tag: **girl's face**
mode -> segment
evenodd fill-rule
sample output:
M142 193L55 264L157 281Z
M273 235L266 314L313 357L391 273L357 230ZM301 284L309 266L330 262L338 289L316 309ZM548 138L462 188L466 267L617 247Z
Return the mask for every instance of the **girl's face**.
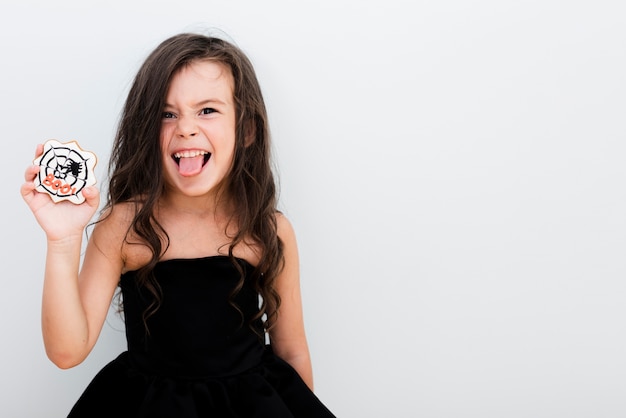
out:
M166 97L162 118L161 133L160 137L166 185L168 193L179 193L189 197L206 196L214 193L229 173L232 164L235 146L235 108L233 96L233 79L230 71L224 64L208 61L196 61L179 70L172 78Z

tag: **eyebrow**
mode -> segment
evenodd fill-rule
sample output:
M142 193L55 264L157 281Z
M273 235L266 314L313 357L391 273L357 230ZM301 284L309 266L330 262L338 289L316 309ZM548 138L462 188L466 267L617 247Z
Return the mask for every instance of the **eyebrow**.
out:
M223 101L215 98L211 99L207 99L196 103L191 107L195 108L204 106L210 104L218 104L225 105L227 104ZM167 108L174 108L177 107L169 103L166 103L163 105Z

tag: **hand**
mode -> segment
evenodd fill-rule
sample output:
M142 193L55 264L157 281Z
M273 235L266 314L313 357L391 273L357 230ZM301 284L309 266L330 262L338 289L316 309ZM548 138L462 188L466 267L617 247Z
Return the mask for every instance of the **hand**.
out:
M39 172L40 168L34 165L27 168L25 175L25 182L21 187L21 195L33 213L37 221L44 231L49 240L60 240L75 235L80 236L95 213L99 206L100 197L98 189L93 186L85 187L82 191L86 201L78 205L68 201L54 202L48 194L39 192L35 188L35 178ZM43 145L39 144L36 149L35 158L43 153Z

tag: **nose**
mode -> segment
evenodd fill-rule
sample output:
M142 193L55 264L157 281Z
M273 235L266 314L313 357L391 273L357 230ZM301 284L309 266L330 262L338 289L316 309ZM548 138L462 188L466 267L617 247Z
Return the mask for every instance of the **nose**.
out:
M190 138L196 136L198 133L198 128L195 122L191 118L187 117L180 117L178 121L176 133L178 137L183 138Z

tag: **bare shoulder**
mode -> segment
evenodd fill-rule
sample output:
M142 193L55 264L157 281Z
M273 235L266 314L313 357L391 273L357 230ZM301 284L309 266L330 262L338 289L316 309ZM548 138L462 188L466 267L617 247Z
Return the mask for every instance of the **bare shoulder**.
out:
M288 218L281 212L277 212L275 216L276 216L277 230L278 235L284 242L295 241L295 231L292 224Z
M299 261L298 247L297 242L295 229L289 219L282 213L276 213L277 229L278 238L283 242L283 252L286 265L293 264L297 268Z
M123 265L123 270L126 271L138 268L146 264L150 257L150 251L145 245L141 245L141 241L132 233L132 223L137 210L137 205L133 203L124 202L107 209L103 212L95 225L92 236L92 240L96 247L108 257L112 259L120 259Z
M108 238L121 237L125 236L131 225L135 211L135 206L130 203L122 203L114 206L103 211L96 223L94 229L94 236L102 236Z

